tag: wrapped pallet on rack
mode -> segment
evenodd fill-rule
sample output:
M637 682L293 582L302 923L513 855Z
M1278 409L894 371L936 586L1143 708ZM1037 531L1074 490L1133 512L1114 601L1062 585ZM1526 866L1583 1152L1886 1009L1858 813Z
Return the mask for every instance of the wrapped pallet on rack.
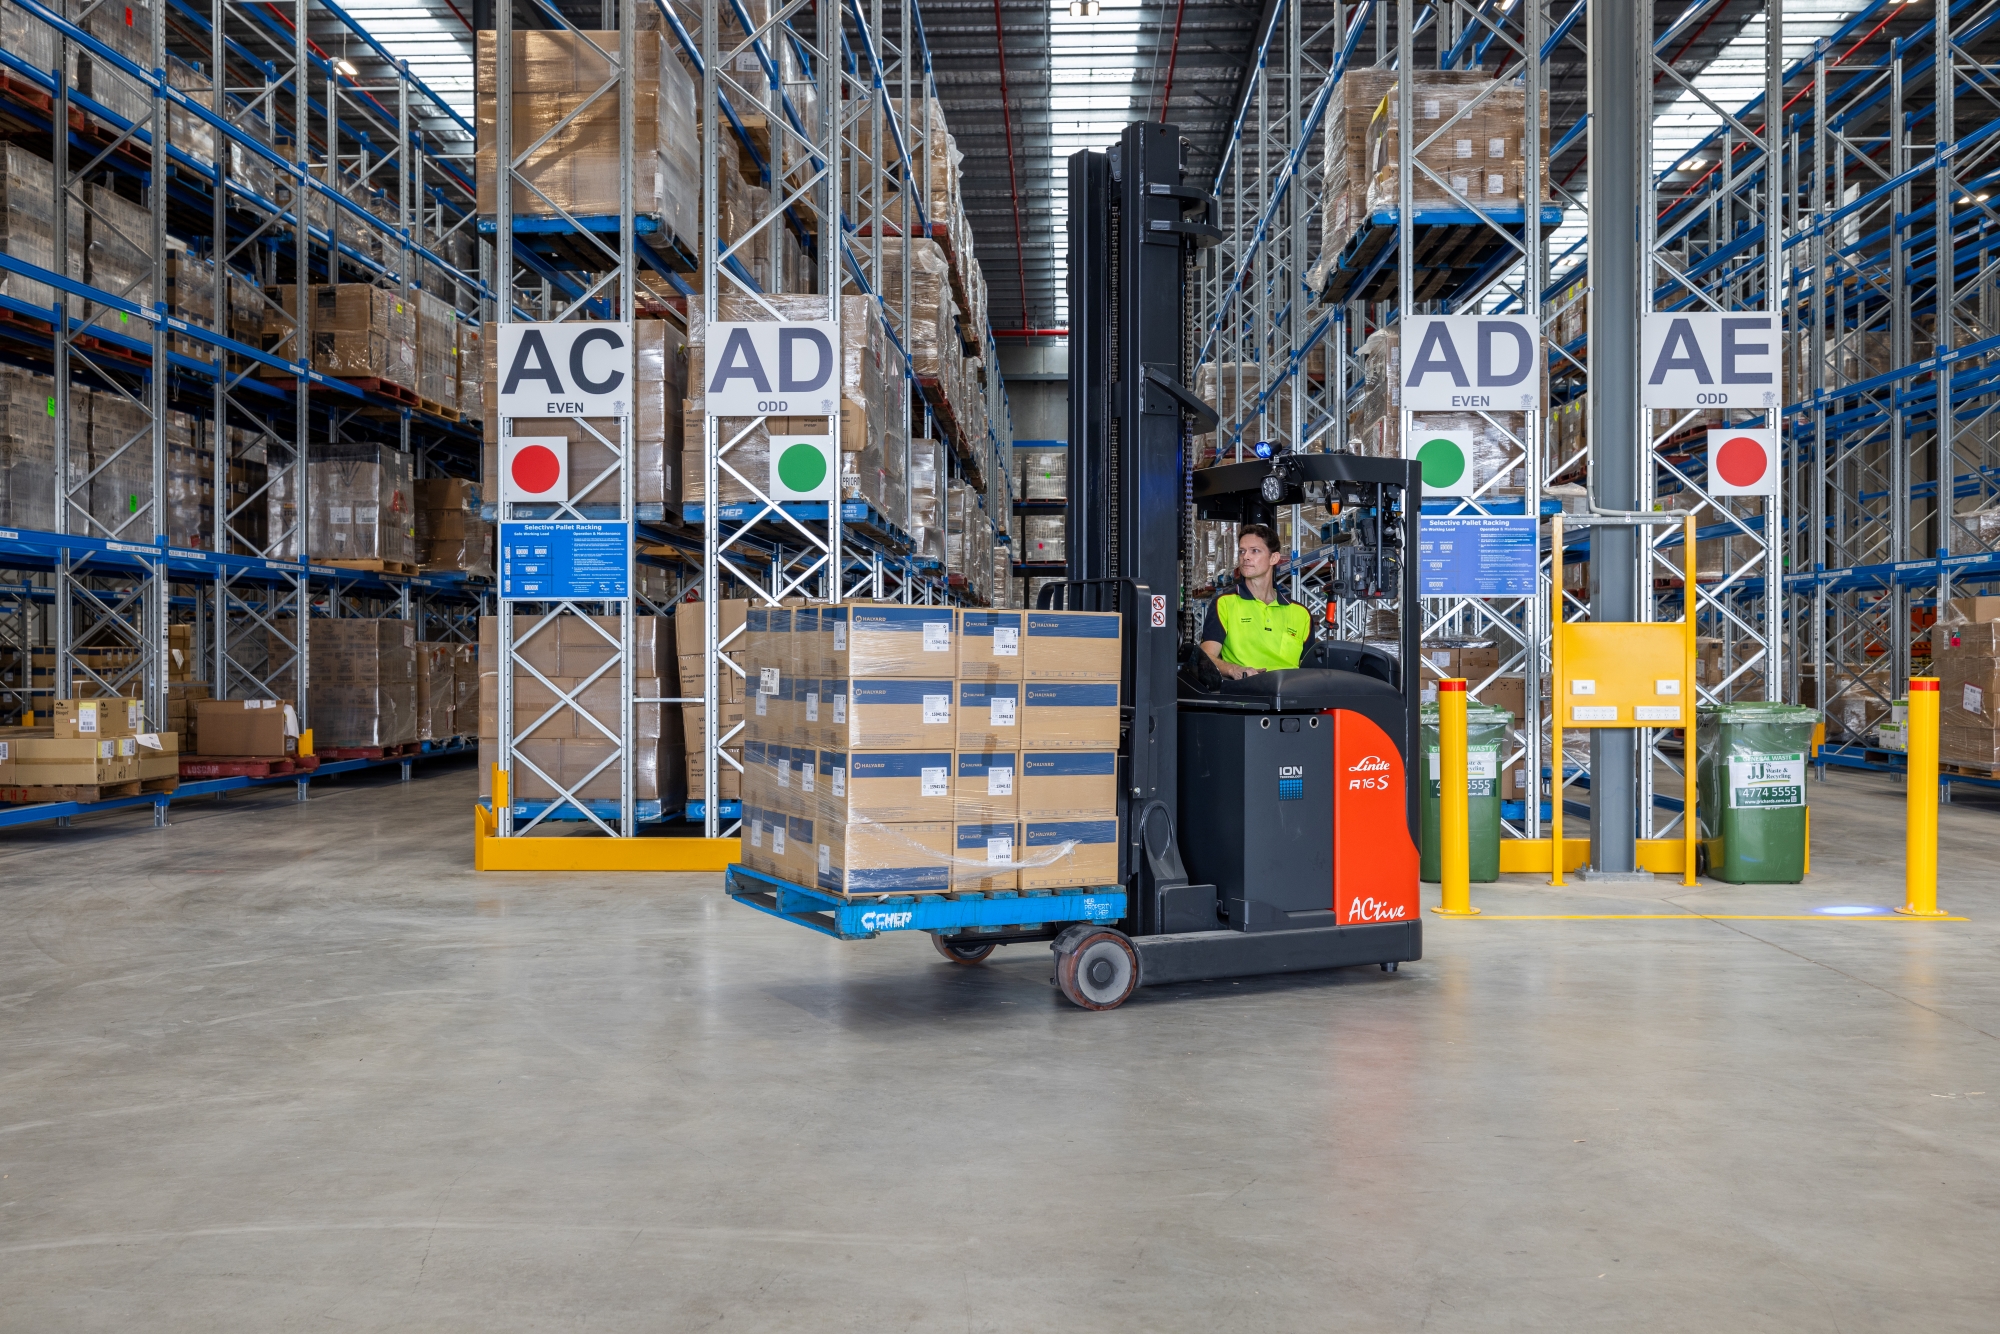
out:
M53 209L54 189L52 164L17 143L0 144L0 253L47 270L56 270ZM9 271L0 271L0 295L44 309L53 304L53 289L45 282ZM78 226L73 212L69 236L68 276L81 282L84 278L87 227ZM31 20L29 25L46 37L49 29ZM20 11L9 5L0 13L15 14Z
M516 660L548 679L549 686L518 666L513 684L512 730L518 759L509 788L516 801L549 801L558 795L550 780L592 802L617 802L621 778L617 761L621 698L618 669L604 670L612 655L608 635L619 635L618 617L581 617L567 612L517 647ZM634 800L676 810L685 804L684 767L685 753L680 706L644 702L632 706ZM633 618L633 696L659 700L675 693L666 688L674 657L676 618L642 615ZM491 769L498 759L499 714L497 618L481 617L479 651L479 733L481 797L491 799ZM564 706L549 685L576 699L581 708Z
M308 556L316 562L391 573L414 574L419 569L412 456L388 445L358 440L316 444L308 466L310 505L306 530Z
M0 365L0 523L19 528L47 529L53 526L55 517L54 454L55 387L53 378L18 367Z
M416 536L418 564L424 573L460 572L490 579L494 577L495 544L494 525L481 517L481 485L462 478L422 479L414 482Z
M313 370L348 380L376 381L414 396L417 387L416 316L413 304L398 290L353 281L334 285L320 285L309 288ZM267 311L263 333L264 349L280 355L288 354L297 305L297 285L283 284L266 292L277 308ZM259 376L278 379L291 378L284 369L259 363Z

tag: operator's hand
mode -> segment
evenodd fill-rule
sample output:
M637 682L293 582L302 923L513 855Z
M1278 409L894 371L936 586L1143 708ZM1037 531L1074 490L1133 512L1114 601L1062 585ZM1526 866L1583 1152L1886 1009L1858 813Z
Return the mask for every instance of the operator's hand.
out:
M1224 676L1230 679L1242 679L1259 674L1259 669L1251 668L1232 663L1223 662L1217 664Z

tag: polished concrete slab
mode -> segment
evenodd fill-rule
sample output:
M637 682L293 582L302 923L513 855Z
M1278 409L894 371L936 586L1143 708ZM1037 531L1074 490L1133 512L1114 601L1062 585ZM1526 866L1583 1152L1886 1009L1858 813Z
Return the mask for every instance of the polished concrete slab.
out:
M976 969L944 963L921 936L842 945L729 904L712 877L483 878L468 871L471 771L330 787L302 808L286 792L178 809L164 831L131 817L0 834L0 1328L12 1330L1972 1330L2000 1328L2000 810L1954 806L1943 814L1944 901L1972 921L1437 921L1427 923L1427 958L1402 969L1165 988L1108 1015L1070 1009L1048 988L1046 952L1022 949ZM1634 912L1785 913L1899 901L1900 798L1881 781L1849 775L1816 788L1815 876L1803 887L1548 887L1524 876L1477 892L1492 913Z

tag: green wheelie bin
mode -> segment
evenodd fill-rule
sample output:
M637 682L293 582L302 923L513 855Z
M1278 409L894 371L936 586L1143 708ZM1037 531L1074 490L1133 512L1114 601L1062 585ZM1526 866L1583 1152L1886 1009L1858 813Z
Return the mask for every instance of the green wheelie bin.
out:
M1469 862L1469 879L1473 882L1492 882L1498 880L1501 821L1500 761L1514 720L1509 711L1469 701L1467 707ZM1439 731L1439 706L1433 702L1420 706L1421 742L1426 765L1421 807L1420 880L1435 883L1441 879L1440 829L1441 755Z
M1697 777L1701 872L1728 883L1798 883L1804 878L1807 843L1806 773L1818 713L1809 708L1779 703L1746 702L1704 707L1698 711Z

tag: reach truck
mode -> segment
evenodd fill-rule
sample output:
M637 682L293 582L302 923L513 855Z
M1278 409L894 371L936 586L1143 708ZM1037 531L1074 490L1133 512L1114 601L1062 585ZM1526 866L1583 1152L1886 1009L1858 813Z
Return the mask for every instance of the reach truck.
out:
M1215 200L1183 180L1184 145L1173 125L1131 124L1109 152L1082 151L1070 158L1068 579L1042 590L1043 607L1119 612L1123 619L1118 884L1013 897L927 896L852 901L732 866L727 889L740 902L846 939L895 930L927 930L947 958L976 964L1001 945L1046 941L1054 954L1053 982L1071 1002L1092 1011L1117 1008L1140 986L1372 964L1388 970L1421 957L1417 790L1411 768L1418 738L1416 529L1422 492L1416 463L1341 453L1280 455L1192 469L1193 434L1215 430L1217 414L1187 389L1195 353L1191 298L1195 251L1220 239ZM1282 508L1325 505L1335 520L1325 537L1333 597L1398 610L1398 652L1323 636L1296 669L1225 680L1193 641L1199 629L1183 602L1190 531L1178 516L1271 523Z

